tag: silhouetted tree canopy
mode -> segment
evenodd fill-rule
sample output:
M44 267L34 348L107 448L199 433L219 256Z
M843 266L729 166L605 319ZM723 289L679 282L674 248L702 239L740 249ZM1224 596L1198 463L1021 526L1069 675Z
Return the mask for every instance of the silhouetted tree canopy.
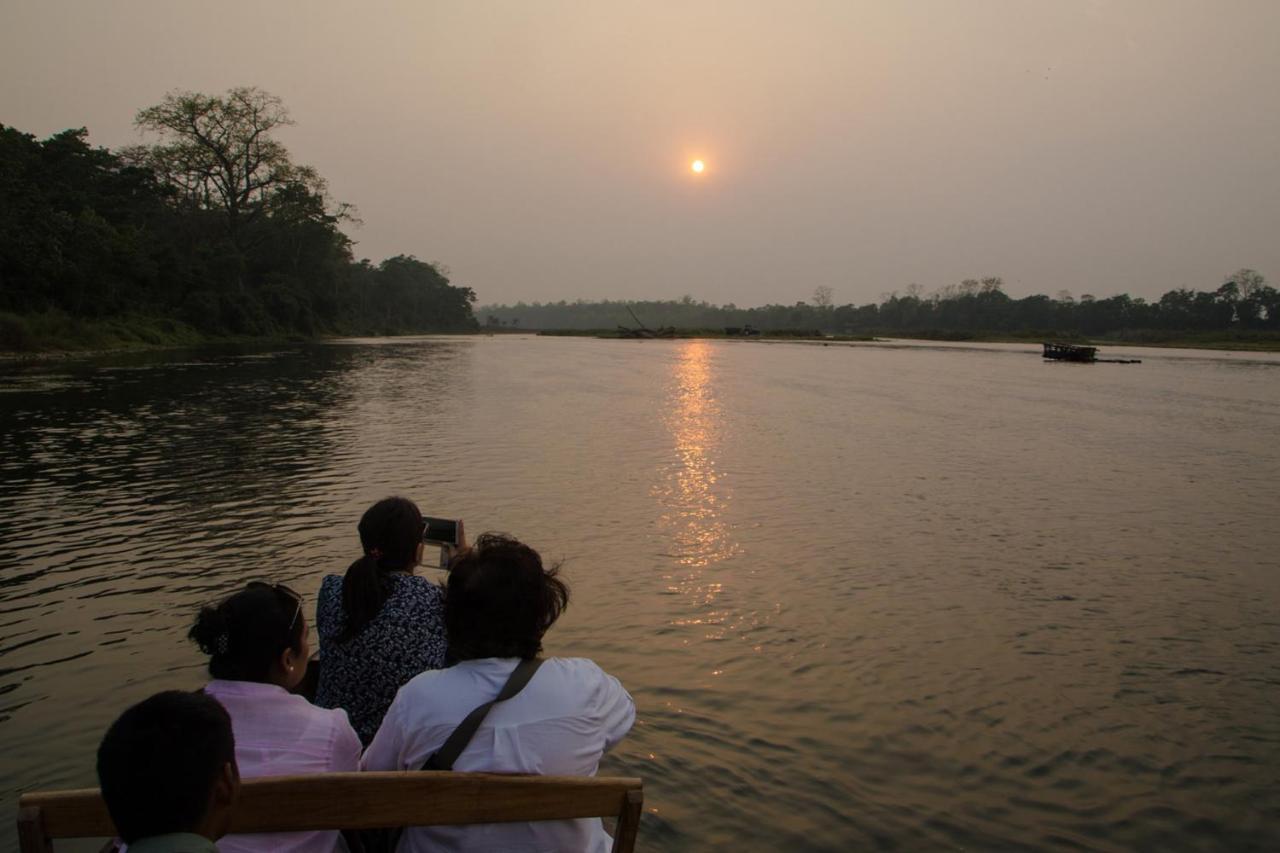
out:
M1171 290L1154 303L1123 294L1103 299L1084 294L1078 301L1064 291L1054 298L1038 294L1015 300L1004 293L1001 278L967 279L926 296L918 284L908 287L905 294L887 293L879 303L830 307L819 300L746 308L695 301L690 297L665 301L586 301L483 306L479 309L490 326L514 325L534 329L608 329L629 323L628 306L648 325L696 329L751 326L768 331L818 330L835 333L964 338L991 335L1095 336L1110 335L1155 339L1186 332L1280 331L1280 293L1254 270L1240 270L1211 291Z
M89 145L85 128L64 131L44 140L0 124L0 313L0 349L16 348L12 338L27 317L52 314L93 319L130 315L181 320L208 334L263 335L341 333L398 333L474 330L473 291L452 285L440 267L403 255L376 264L353 260L350 241L339 226L354 219L351 207L328 199L326 184L314 169L295 164L271 131L292 122L280 100L262 91L244 87L219 96L175 92L137 116L139 126L158 135L157 143L114 152Z

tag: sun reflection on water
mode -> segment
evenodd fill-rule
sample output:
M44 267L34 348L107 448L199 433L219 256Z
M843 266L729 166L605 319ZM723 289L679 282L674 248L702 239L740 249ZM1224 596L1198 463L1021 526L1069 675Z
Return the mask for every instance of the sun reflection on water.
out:
M699 339L683 343L670 380L671 403L664 418L673 438L673 456L653 491L663 510L659 522L672 543L672 556L680 569L667 576L670 592L691 598L693 603L710 606L722 592L722 583L706 571L710 567L740 553L741 547L733 540L731 527L722 517L732 492L718 475L716 455L721 440L722 408L716 394L710 344ZM680 624L720 624L724 615L704 612L701 616L682 620Z

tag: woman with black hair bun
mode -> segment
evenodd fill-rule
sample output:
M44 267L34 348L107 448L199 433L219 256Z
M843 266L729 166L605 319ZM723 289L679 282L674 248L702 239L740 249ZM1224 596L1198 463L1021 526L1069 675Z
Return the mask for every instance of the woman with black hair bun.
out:
M446 666L447 643L444 625L443 589L439 585L413 573L423 558L425 522L416 504L403 497L389 497L376 503L363 514L358 526L363 555L350 565L344 576L328 575L322 581L317 608L317 625L321 643L321 668L314 701L323 708L345 708L362 743L369 744L399 688L419 673ZM460 547L466 548L459 521Z
M203 690L222 705L231 717L237 764L242 778L356 771L362 746L343 711L318 708L291 691L305 678L309 655L308 628L299 595L283 585L253 582L220 603L202 609L188 635L209 657L208 669L213 678ZM218 843L219 853L263 853L270 851L325 853L339 848L340 834L335 831L224 836Z

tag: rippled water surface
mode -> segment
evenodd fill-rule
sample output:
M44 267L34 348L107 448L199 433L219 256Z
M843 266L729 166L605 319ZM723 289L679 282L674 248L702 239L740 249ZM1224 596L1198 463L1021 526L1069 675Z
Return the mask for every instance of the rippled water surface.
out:
M0 807L11 816L20 790L93 783L93 753L104 726L128 704L159 689L202 684L202 659L183 637L197 607L255 576L284 580L313 598L323 574L342 570L358 551L354 524L367 504L392 492L414 497L429 514L464 516L470 530L505 529L564 562L575 598L547 644L552 653L590 656L622 679L638 701L640 722L603 769L645 778L647 812L640 837L645 850L1054 849L1280 849L1280 358L1142 350L1143 365L1048 365L1025 346L824 346L704 341L607 341L504 336L348 341L247 352L166 353L0 370Z

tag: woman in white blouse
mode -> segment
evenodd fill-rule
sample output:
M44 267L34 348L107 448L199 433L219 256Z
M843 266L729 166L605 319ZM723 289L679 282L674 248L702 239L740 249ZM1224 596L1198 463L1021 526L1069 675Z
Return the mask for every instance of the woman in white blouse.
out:
M254 582L215 606L202 608L189 635L209 657L209 671L213 678L203 690L225 707L232 721L236 761L242 778L358 770L361 745L343 709L318 709L304 698L289 692L303 680L309 656L308 629L299 595L282 585ZM336 831L305 832L226 836L217 842L220 853L265 853L272 850L293 853L329 853L339 848L340 834Z
M459 662L452 668L423 672L400 689L362 760L362 770L421 769L471 710L495 698L522 659L537 657L544 634L567 605L569 594L555 567L545 571L538 553L515 539L487 533L451 563L445 599L445 623L450 649ZM494 706L452 766L455 771L594 776L602 755L624 737L635 721L635 704L620 683L587 658L551 658L544 661L521 692ZM577 851L605 853L612 844L599 818L575 820L406 829L399 851Z

